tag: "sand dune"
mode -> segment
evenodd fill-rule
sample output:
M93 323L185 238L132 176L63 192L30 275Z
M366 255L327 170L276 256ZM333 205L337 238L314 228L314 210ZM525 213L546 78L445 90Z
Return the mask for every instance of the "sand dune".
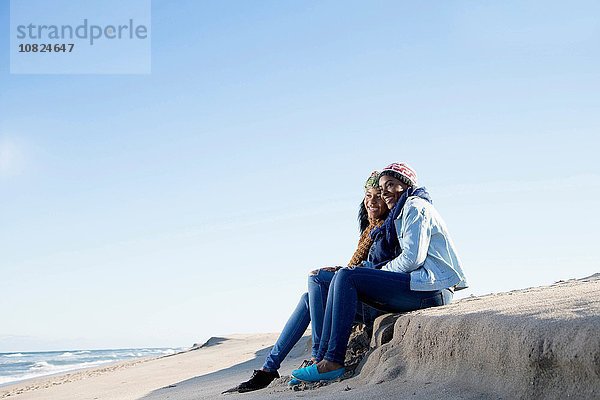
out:
M253 370L260 367L269 348L276 339L276 334L236 335L215 339L197 350L162 358L121 363L111 366L22 383L0 389L0 399L22 400L53 399L59 400L110 399L178 400L224 398L332 398L429 399L434 398L457 399L600 399L600 273L588 278L558 283L550 286L465 299L447 306L399 315L387 315L377 320L369 352L353 377L311 390L293 391L286 386L284 377L263 390L245 394L221 395L222 391L248 378ZM308 336L293 351L280 373L289 374L308 353Z
M393 324L379 326L371 344L375 349L369 356L356 380L367 385L390 381L420 382L423 386L432 385L441 388L461 389L463 393L474 393L486 398L569 398L600 399L600 274L584 279L558 283L549 287L536 288L467 299L445 307L414 312L398 318ZM393 328L393 338L388 337ZM382 335L386 329L389 335Z

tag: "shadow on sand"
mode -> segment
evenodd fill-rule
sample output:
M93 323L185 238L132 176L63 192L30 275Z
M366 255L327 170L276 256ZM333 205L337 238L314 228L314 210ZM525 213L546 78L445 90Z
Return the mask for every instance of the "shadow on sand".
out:
M272 347L271 346L259 350L254 353L254 358L245 362L235 365L231 367L193 378L184 381L178 382L156 390L141 398L140 400L195 400L221 398L226 399L233 399L237 396L243 396L244 399L261 398L267 397L269 393L264 390L260 390L256 392L241 394L230 394L222 395L222 392L233 387L250 378L254 369L259 369ZM288 368L281 368L284 370L295 368L298 363L306 354L305 350L307 337L304 337L290 353L286 359L285 364ZM281 391L289 392L290 396L293 392L286 388L281 388ZM228 340L223 338L214 338L219 339Z

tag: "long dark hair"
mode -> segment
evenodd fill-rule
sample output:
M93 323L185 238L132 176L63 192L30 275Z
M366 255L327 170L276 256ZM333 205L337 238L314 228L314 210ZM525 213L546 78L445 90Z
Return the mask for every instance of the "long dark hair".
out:
M360 204L358 215L359 229L361 234L363 233L365 229L369 226L369 222L368 215L366 208L364 204L364 199Z

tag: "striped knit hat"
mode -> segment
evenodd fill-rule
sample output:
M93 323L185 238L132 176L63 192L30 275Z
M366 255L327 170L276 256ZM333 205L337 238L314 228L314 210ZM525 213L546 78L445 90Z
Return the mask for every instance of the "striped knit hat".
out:
M406 184L410 187L417 187L417 175L415 170L411 168L408 164L404 163L392 163L383 169L380 175L383 176L385 175L394 177L395 178Z

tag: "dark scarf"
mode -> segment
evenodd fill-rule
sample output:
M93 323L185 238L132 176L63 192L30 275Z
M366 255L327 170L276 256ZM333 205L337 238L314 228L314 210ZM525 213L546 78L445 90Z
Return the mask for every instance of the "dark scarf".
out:
M416 188L410 187L402 194L392 209L381 227L375 229L370 233L373 240L373 247L371 250L370 256L375 268L380 268L389 261L397 257L401 252L397 236L395 221L400 214L406 202L409 197L419 197L432 204L432 199L424 187Z

